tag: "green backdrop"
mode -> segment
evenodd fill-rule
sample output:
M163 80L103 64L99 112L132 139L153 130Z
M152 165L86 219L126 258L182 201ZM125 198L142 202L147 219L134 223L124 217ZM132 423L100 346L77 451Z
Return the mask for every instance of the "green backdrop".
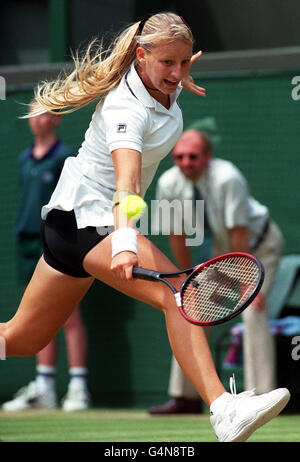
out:
M291 96L292 87L291 80L298 71L285 73L267 73L260 72L195 76L198 83L207 88L207 97L201 98L183 91L179 101L184 113L184 127L202 128L210 133L215 144L215 156L231 160L242 170L249 182L250 190L255 198L269 206L272 215L284 232L286 242L285 253L298 253L300 249L298 214L300 198L300 190L298 186L299 166L299 115L300 101L294 101ZM164 320L161 313L152 308L131 300L98 282L96 282L82 303L82 311L89 337L89 384L94 406L146 407L163 401L167 396L171 353L164 327ZM5 101L0 101L1 113L0 132L1 136L0 153L1 164L0 177L1 198L0 205L1 226L0 231L0 305L1 321L8 320L14 313L21 295L17 282L17 274L15 262L15 239L12 231L18 200L17 158L21 150L32 142L27 121L18 118L25 110L21 103L30 102L32 91L15 91L9 90ZM35 357L27 358L11 358L0 362L0 402L9 399L16 390L34 378ZM82 140L93 110L92 106L66 116L59 129L60 136L77 150ZM66 351L64 337L61 331L58 336L59 348L57 367L57 386L59 397L65 393L68 381ZM161 164L155 180L147 194L147 200L154 198L155 185L158 176L173 164L169 155ZM152 239L170 256L167 237L156 236ZM227 326L215 328L212 340L212 348L215 353L215 341ZM237 372L240 388L242 385L242 370ZM222 376L227 380L228 371L222 371Z

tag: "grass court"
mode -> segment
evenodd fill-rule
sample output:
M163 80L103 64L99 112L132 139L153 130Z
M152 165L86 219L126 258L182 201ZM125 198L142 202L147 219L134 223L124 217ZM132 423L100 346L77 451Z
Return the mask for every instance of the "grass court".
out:
M34 410L12 413L0 411L0 442L112 442L187 442L196 443L207 442L212 443L217 441L209 421L209 415L205 414L198 416L192 415L165 417L153 417L143 410L130 410L92 409L87 411L68 413L57 410L50 411ZM300 415L280 415L254 433L247 442L276 442L289 443L300 442Z

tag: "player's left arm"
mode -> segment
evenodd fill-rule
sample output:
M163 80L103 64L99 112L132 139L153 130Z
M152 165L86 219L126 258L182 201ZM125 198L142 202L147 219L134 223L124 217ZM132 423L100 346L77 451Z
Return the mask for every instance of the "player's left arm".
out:
M206 92L205 88L203 88L195 84L194 81L193 77L190 75L186 75L182 80L181 82L182 86L185 90L189 91L199 96L205 96ZM202 51L198 52L192 56L191 61L191 65L201 57L202 53Z

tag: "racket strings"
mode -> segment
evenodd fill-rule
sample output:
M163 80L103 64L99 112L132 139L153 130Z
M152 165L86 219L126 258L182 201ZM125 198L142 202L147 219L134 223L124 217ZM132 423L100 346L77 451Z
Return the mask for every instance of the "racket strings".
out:
M182 307L187 316L196 321L203 322L215 321L231 314L235 311L239 309L252 293L256 286L259 278L259 269L255 261L240 256L228 259L220 260L206 267L192 277L189 281L183 293L182 300Z

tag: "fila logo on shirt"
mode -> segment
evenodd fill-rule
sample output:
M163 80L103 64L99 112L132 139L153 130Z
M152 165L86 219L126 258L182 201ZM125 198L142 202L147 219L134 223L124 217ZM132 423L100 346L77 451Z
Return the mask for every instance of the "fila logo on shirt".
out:
M125 123L118 123L117 126L117 133L126 133L127 129L127 124Z

